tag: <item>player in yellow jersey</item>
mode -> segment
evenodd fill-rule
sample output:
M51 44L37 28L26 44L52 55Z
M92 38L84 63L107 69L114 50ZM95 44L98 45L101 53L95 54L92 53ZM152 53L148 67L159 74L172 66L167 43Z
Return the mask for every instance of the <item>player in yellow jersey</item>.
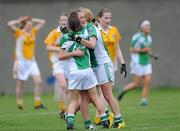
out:
M16 91L16 95L17 105L19 109L23 109L24 108L23 99L23 92L24 82L29 78L27 77L32 76L35 86L34 93L35 91L34 104L34 108L37 109L45 109L45 108L42 103L41 98L42 85L42 81L39 69L34 55L35 47L35 43L36 37L38 30L42 28L45 23L45 20L38 18L32 18L29 16L23 16L18 19L9 21L7 24L12 30L14 34L16 41L15 56L15 60L14 73L17 80Z
M118 60L120 61L122 65L121 68L121 73L125 72L125 76L123 77L126 77L126 69L125 60L124 60L120 46L121 45L119 45L122 38L118 30L115 26L110 26L111 19L111 15L112 15L111 11L107 9L101 9L98 14L98 22L99 22L98 26L102 34L102 36L104 40L104 42L109 53L109 54L114 66L114 71L117 71L118 69Z
M60 29L62 27L67 27L68 17L67 13L63 12L59 18L59 24L56 28L51 31L47 37L44 42L46 45L47 49L49 52L49 59L51 63L53 75L54 75L57 81L56 80L55 89L55 98L58 102L59 109L61 117L63 117L65 112L67 112L68 102L68 94L67 85L66 78L67 80L66 62L58 59L59 46L59 42L63 34Z

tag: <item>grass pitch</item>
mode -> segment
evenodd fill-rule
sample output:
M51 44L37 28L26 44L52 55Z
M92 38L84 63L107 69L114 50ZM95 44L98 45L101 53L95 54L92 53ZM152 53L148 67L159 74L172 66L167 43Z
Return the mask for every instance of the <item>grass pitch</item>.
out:
M126 123L126 128L121 130L128 131L160 131L158 130L165 131L180 131L180 89L170 89L164 88L166 89L160 88L162 89L155 89L151 91L149 101L149 105L146 107L140 107L140 101L141 91L139 90L132 91L126 94L122 101L119 103L123 117ZM47 93L43 95L44 106L45 104L48 109L46 110L33 110L33 94L25 94L24 97L25 105L25 109L21 111L17 109L15 99L15 95L10 95L0 96L0 131L57 131L66 130L66 126L65 122L58 117L58 114L56 102L53 99L53 93ZM83 125L83 121L80 113L77 113L76 120L76 127L78 131L82 131L85 130ZM95 111L94 107L90 104L90 114L93 121ZM97 130L119 130L121 129L101 129L101 127L97 127Z

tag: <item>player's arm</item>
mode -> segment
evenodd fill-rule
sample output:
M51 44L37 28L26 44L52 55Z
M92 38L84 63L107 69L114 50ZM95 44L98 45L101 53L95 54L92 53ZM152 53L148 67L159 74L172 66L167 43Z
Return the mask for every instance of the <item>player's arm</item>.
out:
M93 36L93 38L92 36L89 40L81 39L80 43L91 49L94 49L96 46L97 38Z
M125 61L120 47L119 44L116 44L117 56L120 62L121 62L121 66L120 73L122 74L124 71L124 79L127 75L127 70ZM120 42L119 41L119 43L120 43Z
M58 52L59 51L59 47L54 46L50 45L47 45L46 48L47 51L51 51Z
M117 56L119 60L121 63L121 64L125 64L125 62L121 49L119 44L116 44Z
M82 50L78 49L74 51L70 52L63 52L65 51L61 48L59 49L58 58L61 60L65 60L75 56L78 56L79 57L84 55L84 52Z
M32 22L35 23L35 27L37 30L41 29L44 25L46 21L44 19L36 18L32 18Z
M49 51L58 52L59 51L59 47L57 46L54 45L58 45L57 44L59 40L59 38L57 38L57 37L54 32L55 31L51 31L47 37L44 42L46 45L46 50Z
M7 23L8 28L9 27L14 31L16 31L18 29L18 25L22 22L18 19L14 19L16 20L12 20L8 22Z
M135 48L131 47L129 48L130 52L135 53L141 53L150 52L151 50L152 49L148 47L140 48Z
M96 46L97 38L94 36L90 37L90 39L88 40L86 40L75 34L73 34L73 35L69 37L73 38L71 39L82 44L91 49L94 49Z

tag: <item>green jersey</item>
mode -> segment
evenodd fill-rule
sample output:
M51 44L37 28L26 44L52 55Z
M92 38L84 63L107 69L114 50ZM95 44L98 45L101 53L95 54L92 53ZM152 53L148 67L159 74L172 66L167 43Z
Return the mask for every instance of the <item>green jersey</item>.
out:
M73 32L68 32L70 33L64 34L64 35L60 41L61 48L64 49L65 52L71 52L77 50L77 49L81 49L84 53L84 55L80 57L75 57L77 56L70 58L68 61L70 70L71 69L86 69L90 67L91 66L90 61L90 57L88 48L82 44L74 41L69 37L73 34ZM83 28L81 31L74 33L77 35L84 39L88 40L89 39L89 35L87 30L85 29L87 28Z
M97 39L97 41L95 49L89 49L91 58L91 61L92 67L97 67L97 66L102 64L111 62L111 59L110 58L107 50L103 39L100 31L97 27L92 24L94 23L88 23L86 27L88 31L89 35L89 37L95 36Z
M144 33L143 32L139 32L135 34L132 38L131 43L131 47L134 48L143 48L148 47L150 48L152 43L152 39L150 35L144 35ZM146 52L142 52L144 53L131 53L131 58L133 62L138 63L142 65L146 65L150 63L150 59L148 53Z

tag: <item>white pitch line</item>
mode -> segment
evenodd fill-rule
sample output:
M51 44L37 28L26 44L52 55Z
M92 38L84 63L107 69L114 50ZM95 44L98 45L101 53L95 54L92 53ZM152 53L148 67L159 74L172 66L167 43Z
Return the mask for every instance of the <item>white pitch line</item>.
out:
M17 114L6 114L0 115L0 118L7 117L23 117L37 115L52 115L57 114L58 116L58 112L44 112L30 113L21 113L21 112Z
M157 126L159 125L155 126L157 125L154 125L150 126L142 127L134 128L135 130L138 129L149 129L162 128L162 126ZM167 128L173 128L180 127L180 125L167 125L163 127ZM143 126L143 124L139 125L142 126Z

